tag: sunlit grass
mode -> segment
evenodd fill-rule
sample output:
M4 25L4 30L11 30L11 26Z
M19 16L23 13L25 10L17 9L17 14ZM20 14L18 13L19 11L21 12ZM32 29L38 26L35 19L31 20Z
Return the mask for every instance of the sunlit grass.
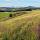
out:
M37 35L38 35L36 30L38 26L38 25L40 22L40 11L31 11L33 12L29 12L29 14L24 14L20 16L18 16L14 18L4 21L0 22L0 27L4 27L5 28L1 28L5 30L2 30L7 32L4 32L3 37L4 35L3 40L38 40ZM27 13L27 12L26 11L26 13ZM2 29L0 29L0 30L1 30Z

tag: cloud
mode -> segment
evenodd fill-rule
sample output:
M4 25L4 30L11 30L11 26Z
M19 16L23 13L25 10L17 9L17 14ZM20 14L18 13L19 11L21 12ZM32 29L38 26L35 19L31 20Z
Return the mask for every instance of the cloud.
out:
M0 7L12 7L13 5L14 4L6 3L4 4L0 4Z
M0 6L12 6L13 8L13 6L17 7L24 6L28 6L32 5L33 6L40 6L40 0L4 0L3 2L3 0L0 2Z
M7 2L12 2L14 0L4 0Z

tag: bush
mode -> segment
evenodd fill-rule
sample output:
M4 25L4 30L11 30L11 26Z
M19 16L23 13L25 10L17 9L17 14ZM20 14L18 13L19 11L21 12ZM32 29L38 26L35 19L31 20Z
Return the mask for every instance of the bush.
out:
M10 14L9 17L12 17L12 14Z

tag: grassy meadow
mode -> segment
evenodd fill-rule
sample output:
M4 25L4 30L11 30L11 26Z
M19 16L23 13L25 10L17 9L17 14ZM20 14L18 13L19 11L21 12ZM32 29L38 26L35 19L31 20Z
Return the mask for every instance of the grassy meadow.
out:
M8 16L9 18L9 14L12 14L12 12L0 12L0 21L3 21L7 19Z
M27 13L28 15L29 12L24 11L26 12L22 11L20 12L0 12L0 21L6 21L4 20L10 19L10 15L11 13L12 15L11 19L13 17L16 17Z
M40 28L40 10L33 10L33 11L27 12L26 10L25 13L24 12L19 12L19 13L24 13L23 15L17 16L13 18L4 21L2 20L2 21L0 21L0 40L40 40L40 32L38 31L38 28ZM0 16L2 18L4 17L4 15L7 16L11 13L7 14L5 13L5 14L2 13L2 14L0 13L1 14ZM3 15L2 15L3 14ZM6 15L5 14L6 14ZM1 20L1 19L0 19Z

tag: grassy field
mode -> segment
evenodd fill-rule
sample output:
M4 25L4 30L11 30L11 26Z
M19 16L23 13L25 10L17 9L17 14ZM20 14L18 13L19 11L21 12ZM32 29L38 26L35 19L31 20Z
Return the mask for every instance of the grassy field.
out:
M40 37L40 34L38 33L38 26L40 28L40 10L32 11L31 12L26 12L26 14L21 15L11 19L9 19L5 21L2 21L0 22L0 39L3 38L2 40L40 40L39 36ZM27 14L27 13L29 13ZM3 34L2 34L3 33ZM2 35L2 36L1 36Z
M13 12L0 12L0 21L6 21L4 20L9 19L9 17L8 19L9 15L15 13Z
M0 18L2 18L8 16L9 16L10 12L0 12Z
M11 18L9 17L10 15L11 13L12 15L12 17L17 17L19 14L19 16L25 14L30 12L28 12L24 11L26 12L23 11L21 12L0 12L0 21L4 21ZM14 16L14 14L15 14L15 15Z

